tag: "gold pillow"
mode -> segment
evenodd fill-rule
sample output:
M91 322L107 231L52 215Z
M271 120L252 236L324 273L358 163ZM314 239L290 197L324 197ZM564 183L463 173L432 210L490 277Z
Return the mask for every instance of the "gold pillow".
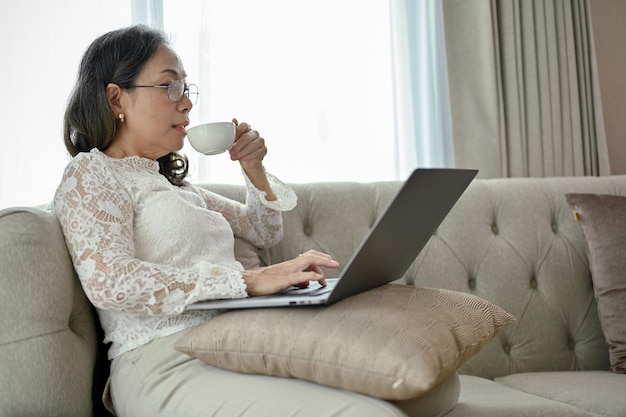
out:
M231 311L223 313L203 324L186 332L175 344L175 348L213 366L239 372L297 378L390 400L403 400L416 398L429 391L447 378L491 340L501 328L513 321L513 317L502 309L473 295L448 290L389 284L324 307L297 307Z

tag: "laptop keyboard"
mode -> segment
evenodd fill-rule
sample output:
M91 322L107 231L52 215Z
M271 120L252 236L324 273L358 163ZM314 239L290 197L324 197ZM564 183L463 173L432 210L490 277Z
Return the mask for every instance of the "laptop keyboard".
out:
M305 295L308 296L312 296L324 294L331 292L336 285L339 279L327 279L327 287L323 287L317 282L311 282L307 288L291 287L279 293L280 295L299 296Z

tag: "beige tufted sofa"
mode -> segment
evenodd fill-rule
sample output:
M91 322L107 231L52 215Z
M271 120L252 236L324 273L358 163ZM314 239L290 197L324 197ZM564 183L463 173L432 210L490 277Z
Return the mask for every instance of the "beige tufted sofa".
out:
M609 373L608 350L598 321L584 237L563 196L570 191L626 195L626 176L592 178L570 178L475 180L401 281L418 286L434 286L472 293L500 305L518 319L461 368L461 393L457 406L449 413L450 417L521 416L626 416L626 375ZM106 415L97 399L107 372L104 346L99 343L102 336L73 271L57 221L48 211L32 208L13 208L0 211L0 416L77 416ZM399 186L396 182L376 183L317 183L293 185L299 197L298 207L284 216L286 235L281 244L260 253L263 264L289 259L310 248L332 253L343 265ZM215 184L207 187L236 199L244 199L243 187Z

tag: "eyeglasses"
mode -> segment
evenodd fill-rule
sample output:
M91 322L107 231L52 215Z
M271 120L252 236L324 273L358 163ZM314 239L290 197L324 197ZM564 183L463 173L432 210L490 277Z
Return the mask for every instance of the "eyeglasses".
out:
M170 101L177 102L181 100L183 96L183 94L187 96L193 104L196 104L199 95L198 88L195 84L188 84L179 80L176 80L169 83L170 84L152 86L150 85L136 85L132 87L145 88L163 88L167 89L167 96Z

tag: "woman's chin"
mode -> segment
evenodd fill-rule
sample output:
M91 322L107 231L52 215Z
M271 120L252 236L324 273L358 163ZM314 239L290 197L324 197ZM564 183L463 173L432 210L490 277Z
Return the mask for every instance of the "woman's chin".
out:
M173 142L172 150L170 151L175 152L176 152L180 151L183 147L184 146L184 142L185 136L183 136L183 137L174 141Z

